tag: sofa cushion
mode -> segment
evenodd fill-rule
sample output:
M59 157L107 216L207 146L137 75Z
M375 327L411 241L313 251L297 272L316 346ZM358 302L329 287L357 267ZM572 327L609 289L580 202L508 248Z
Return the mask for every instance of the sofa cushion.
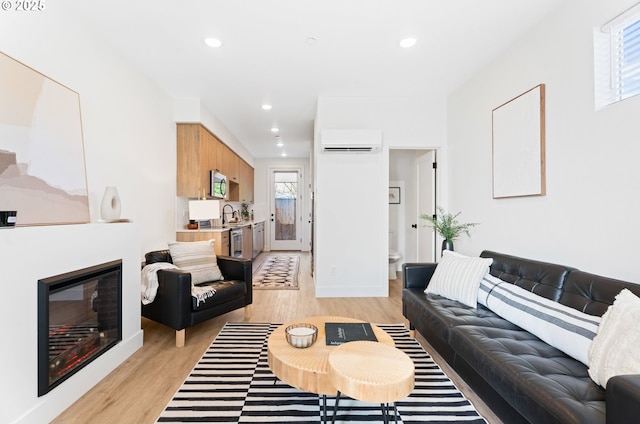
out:
M617 295L613 304L603 316L601 325L589 351L590 366L589 373L594 382L606 388L608 379L616 375L633 374L640 374L640 331L636 328L640 318L640 299L628 290L624 289Z
M425 291L427 293L437 294L453 300L459 301L465 305L476 308L477 304L478 291L480 283L483 277L487 273L492 262L492 258L477 258L469 257L453 252L445 250L442 257L433 274Z
M482 257L493 258L493 262L490 269L490 274L496 277L544 297L557 301L560 297L564 281L567 275L573 268L551 263L522 258L514 256L486 250L479 255Z
M174 265L183 270L191 273L192 284L197 285L204 282L222 280L223 276L218 266L214 250L214 239L206 241L188 242L169 242L169 248Z
M502 397L531 422L548 423L605 423L605 391L589 378L586 366L528 332L518 328L514 329L494 328L486 326L468 326L455 326L451 329L450 342L458 357L458 361L463 360L487 381Z
M601 317L589 315L535 294L509 283L503 282L492 287L487 299L487 307L500 316L528 331L546 342L588 366L588 351L600 323Z
M199 311L207 309L217 305L223 304L235 298L241 298L245 296L247 292L247 286L244 281L234 280L222 280L218 281L212 281L201 284L197 287L208 287L216 291L213 296L198 300L197 298L192 296L192 311Z
M435 336L445 342L449 342L451 328L460 325L467 325L490 326L501 328L517 329L518 327L500 317L496 314L483 306L472 308L454 300L449 299L439 295L425 293L419 289L404 289L402 293L403 308L409 321L418 328L423 335Z
M602 316L613 303L617 295L625 288L629 290L637 296L640 296L640 285L601 276L577 270L568 273L559 302L592 315Z

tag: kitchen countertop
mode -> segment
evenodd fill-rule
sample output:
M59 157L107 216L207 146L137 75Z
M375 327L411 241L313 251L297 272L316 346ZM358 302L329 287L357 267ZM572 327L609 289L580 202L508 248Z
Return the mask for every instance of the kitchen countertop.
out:
M255 221L247 221L236 223L226 224L222 227L216 227L190 230L191 229L179 229L175 231L179 232L223 232L228 231L235 228L240 228L248 226L252 226L257 223L264 222L266 220L259 220Z
M231 229L229 228L221 228L217 227L219 228L208 228L197 230L199 229L190 230L192 229L179 229L175 231L183 233L196 232L223 232L228 231Z

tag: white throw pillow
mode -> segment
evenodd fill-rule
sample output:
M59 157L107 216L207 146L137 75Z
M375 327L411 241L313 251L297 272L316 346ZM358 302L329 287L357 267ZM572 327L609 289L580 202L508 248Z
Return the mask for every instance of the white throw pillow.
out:
M602 317L601 324L589 350L590 367L588 371L593 381L605 388L609 379L614 376L628 374L640 374L640 330L637 325L640 320L640 299L627 289L623 289L616 297L614 303L610 306Z
M173 242L169 243L169 248L173 263L182 270L190 272L192 276L192 284L195 285L205 282L222 280L223 276L217 264L217 259L214 252L214 239L206 241L190 242Z
M431 293L440 295L450 299L458 301L470 307L476 308L479 286L482 279L488 271L493 259L491 258L468 257L454 252L445 250L441 259L437 266L431 279L424 293Z
M588 352L601 321L600 317L586 314L578 310L536 294L507 282L503 282L492 286L486 301L486 306L501 317L529 332L545 342L589 366ZM483 287L491 281L485 277L482 283Z

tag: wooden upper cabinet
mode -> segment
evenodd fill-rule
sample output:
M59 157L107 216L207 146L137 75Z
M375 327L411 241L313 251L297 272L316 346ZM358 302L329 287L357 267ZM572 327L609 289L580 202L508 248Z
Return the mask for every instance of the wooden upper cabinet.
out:
M198 198L203 196L210 197L210 171L217 170L226 176L228 181L228 201L253 202L254 182L254 170L227 146L219 140L203 126L199 124L177 124L177 183L176 194L183 197Z
M242 160L238 160L239 173L239 201L244 202L254 202L254 170L252 167Z
M230 148L225 145L221 143L219 147L220 159L220 171L226 176L228 181L230 182L239 183L238 167L238 163L239 159L237 155Z
M199 124L177 124L177 179L176 194L179 196L197 198L210 195L210 170L214 169L214 165L216 161L215 150L215 137Z
M178 196L193 197L199 197L202 192L202 184L200 170L202 157L200 153L200 126L188 124L177 124L177 181L176 191Z
M224 168L221 163L222 157L222 149L224 146L224 144L216 138L214 136L213 145L214 161L212 165L212 170L220 172L224 174L223 169Z

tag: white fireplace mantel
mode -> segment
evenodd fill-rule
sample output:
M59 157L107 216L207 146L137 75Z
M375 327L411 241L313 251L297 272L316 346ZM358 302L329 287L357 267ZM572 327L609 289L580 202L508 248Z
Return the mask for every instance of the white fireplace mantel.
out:
M1 366L0 392L12 395L0 397L0 423L48 423L89 390L142 346L143 338L140 322L140 236L138 226L134 223L89 224L24 227L0 229L0 253L2 268L2 295L0 299L0 320L3 324L3 338L6 348L1 350L0 362ZM122 258L122 295L123 333L121 342L42 397L37 397L37 280Z

